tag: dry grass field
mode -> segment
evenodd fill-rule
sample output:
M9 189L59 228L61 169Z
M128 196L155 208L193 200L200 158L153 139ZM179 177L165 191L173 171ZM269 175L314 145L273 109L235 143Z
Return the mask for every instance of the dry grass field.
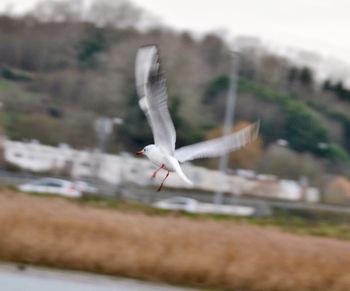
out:
M111 209L102 209L58 198L45 198L25 195L7 190L0 193L0 259L4 260L25 262L43 265L141 278L218 289L253 291L275 291L279 290L298 291L309 290L346 291L350 290L350 243L329 238L312 237L287 233L275 229L228 221L193 220L182 217L154 216L141 213L123 212Z

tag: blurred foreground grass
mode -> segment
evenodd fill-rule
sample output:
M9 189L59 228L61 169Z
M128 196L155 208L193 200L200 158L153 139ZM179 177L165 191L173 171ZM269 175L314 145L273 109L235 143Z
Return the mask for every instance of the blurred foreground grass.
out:
M198 216L182 213L172 213L147 207L132 203L122 203L111 200L97 199L70 200L57 197L39 197L32 195L21 194L11 190L2 190L0 194L0 259L71 269L134 277L152 280L210 288L230 290L261 291L281 290L292 291L320 290L335 291L350 290L350 242L283 232L270 225L303 233L311 233L311 225L317 221L320 230L325 217L290 216L291 227L287 225L287 213L279 213L274 218L256 219L241 219L219 216L204 215ZM330 225L336 226L337 217ZM263 227L251 224L262 224L268 227ZM324 232L331 235L329 231Z

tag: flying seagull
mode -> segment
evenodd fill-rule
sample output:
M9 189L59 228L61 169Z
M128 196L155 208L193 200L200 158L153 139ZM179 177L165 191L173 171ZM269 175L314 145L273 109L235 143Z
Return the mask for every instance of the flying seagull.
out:
M168 110L166 80L161 70L158 48L154 45L150 45L139 48L136 55L135 66L135 71L136 87L139 100L139 106L144 111L153 134L154 140L154 144L148 145L135 154L142 156L143 154L153 163L158 167L150 178L155 178L159 170L164 169L167 173L157 191L161 190L165 181L171 172L176 172L181 179L189 185L194 185L186 176L182 170L180 163L201 158L217 157L234 150L240 149L256 137L259 129L259 123L248 126L234 133L218 138L175 149L176 135L175 128Z

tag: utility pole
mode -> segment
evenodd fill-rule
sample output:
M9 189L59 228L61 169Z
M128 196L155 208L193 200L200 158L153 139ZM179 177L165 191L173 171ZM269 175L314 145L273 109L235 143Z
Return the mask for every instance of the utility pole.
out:
M236 102L237 92L238 77L239 65L239 52L233 50L230 55L230 84L226 104L225 118L224 121L223 136L230 134L231 129L233 125L234 119L234 114ZM220 184L215 192L213 202L216 204L222 204L224 196L224 185ZM219 171L224 174L227 170L229 158L229 152L220 157L219 162Z
M102 155L104 152L106 147L107 141L109 137L112 132L113 126L112 120L110 118L106 117L100 117L95 120L95 128L97 143L97 149Z
M99 189L101 185L107 191L111 191L115 192L115 189L105 188L106 184L104 183L101 184L101 178L102 170L104 166L104 155L109 140L115 126L119 126L123 124L123 119L118 117L110 118L111 117L101 116L103 117L98 117L95 121L94 125L94 129L96 134L96 147L92 154L92 159L93 163L91 175L94 182Z
M114 124L115 125L120 125L123 123L123 119L117 117L113 118L103 116L98 118L95 121L95 131L96 135L97 147L95 150L95 156L94 171L93 175L96 179L98 178L100 169L102 165L102 160L104 152L105 152L108 141L112 133Z

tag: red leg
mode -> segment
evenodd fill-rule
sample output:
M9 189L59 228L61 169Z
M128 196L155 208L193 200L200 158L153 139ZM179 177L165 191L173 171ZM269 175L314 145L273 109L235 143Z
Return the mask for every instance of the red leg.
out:
M158 189L157 192L161 191L162 188L165 181L168 177L170 173L169 170L166 175Z
M157 172L161 169L164 168L165 165L163 164L152 174L151 179L156 177Z

